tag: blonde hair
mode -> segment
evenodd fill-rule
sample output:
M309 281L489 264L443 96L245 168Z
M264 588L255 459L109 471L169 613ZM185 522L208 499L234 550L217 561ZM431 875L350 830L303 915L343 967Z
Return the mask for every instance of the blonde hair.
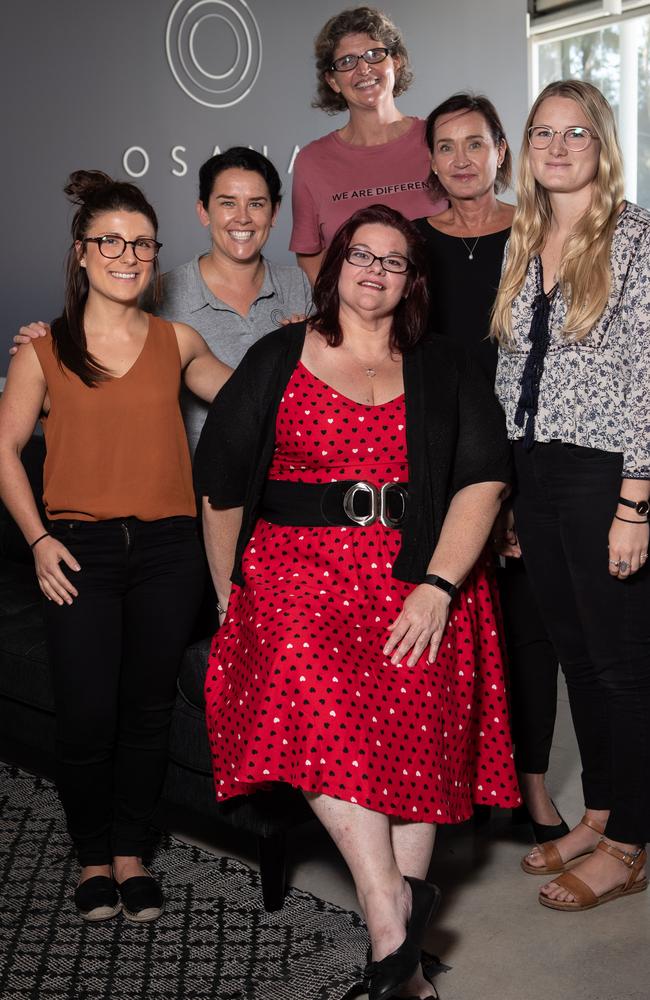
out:
M589 120L600 141L600 153L590 207L577 223L564 243L558 276L560 290L568 307L563 335L572 340L581 340L588 334L605 309L611 286L610 252L612 239L624 194L623 164L612 109L600 91L591 84L577 80L565 80L548 84L536 99L527 118L519 161L517 185L517 207L513 220L506 262L492 314L490 335L506 345L512 340L512 303L522 289L530 260L543 250L553 216L548 192L534 179L529 161L528 131L543 101L552 97L568 98L576 102Z

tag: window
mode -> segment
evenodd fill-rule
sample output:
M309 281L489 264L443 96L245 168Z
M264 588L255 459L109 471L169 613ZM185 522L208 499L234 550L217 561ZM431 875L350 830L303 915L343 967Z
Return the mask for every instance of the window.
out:
M637 4L631 9L624 8L620 17L599 17L591 22L583 21L555 29L531 34L531 77L533 97L548 83L563 78L578 78L592 83L600 89L611 104L616 115L625 165L626 197L650 209L650 5L646 4L641 7Z

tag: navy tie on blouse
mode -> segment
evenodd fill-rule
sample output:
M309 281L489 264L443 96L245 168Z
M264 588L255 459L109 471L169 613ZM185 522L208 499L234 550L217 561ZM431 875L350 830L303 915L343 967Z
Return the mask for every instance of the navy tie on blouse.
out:
M529 335L531 346L524 368L520 383L521 392L514 418L515 424L523 428L525 423L523 443L526 450L531 450L535 440L535 417L537 413L540 383L544 367L544 363L550 340L549 320L551 308L551 301L556 290L557 284L547 295L543 290L540 264L540 289L533 303L533 314Z

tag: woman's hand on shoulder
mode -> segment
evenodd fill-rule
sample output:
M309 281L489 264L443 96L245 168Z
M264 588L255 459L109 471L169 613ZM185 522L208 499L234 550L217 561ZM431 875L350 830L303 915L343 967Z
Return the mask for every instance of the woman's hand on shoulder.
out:
M286 326L292 324L301 322L306 319L306 314L302 313L293 313L292 315L284 319L280 320L280 326Z
M19 333L14 336L13 341L13 346L9 350L9 354L13 355L17 353L19 346L31 343L31 341L47 335L50 331L50 325L42 321L37 321L20 327Z
M608 542L608 570L611 575L621 580L625 580L644 566L648 559L648 549L650 538L650 527L646 521L639 520L633 523L622 521L615 517L612 522L609 533Z
M429 645L428 662L434 662L446 625L451 601L449 595L437 587L426 584L419 584L408 596L398 617L388 628L391 634L384 646L383 651L385 656L390 656L391 662L395 665L401 662L409 651L411 652L406 665L410 667L415 665L424 651Z
M214 355L205 341L195 329L186 324L174 322L173 326L177 337L184 383L197 396L207 402L211 402L232 373L232 369Z
M63 563L77 573L81 567L69 550L59 541L51 535L47 535L34 547L33 552L37 577L40 589L47 599L59 605L72 604L73 598L78 596L78 591L63 572L59 564Z

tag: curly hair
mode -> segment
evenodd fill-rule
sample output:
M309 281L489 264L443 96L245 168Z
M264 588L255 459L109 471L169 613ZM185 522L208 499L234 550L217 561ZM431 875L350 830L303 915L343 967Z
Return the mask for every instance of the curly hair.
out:
M393 314L393 324L390 339L390 349L404 351L414 346L426 333L429 301L428 286L428 263L424 243L416 227L399 212L381 203L360 209L339 227L326 253L313 290L314 313L309 319L311 327L323 335L329 345L335 347L342 343L343 337L339 317L340 302L338 288L340 274L345 261L345 256L359 228L366 224L379 224L396 230L405 238L410 265L408 273L407 295L398 303Z
M379 43L390 50L391 56L398 59L399 63L396 73L393 95L397 97L406 92L413 79L413 74L410 68L408 53L400 31L387 15L378 9L366 6L362 6L345 10L329 19L315 39L315 50L317 77L317 92L311 106L323 110L332 115L347 110L347 104L342 95L333 91L328 81L328 77L336 48L340 40L349 34L366 34Z

